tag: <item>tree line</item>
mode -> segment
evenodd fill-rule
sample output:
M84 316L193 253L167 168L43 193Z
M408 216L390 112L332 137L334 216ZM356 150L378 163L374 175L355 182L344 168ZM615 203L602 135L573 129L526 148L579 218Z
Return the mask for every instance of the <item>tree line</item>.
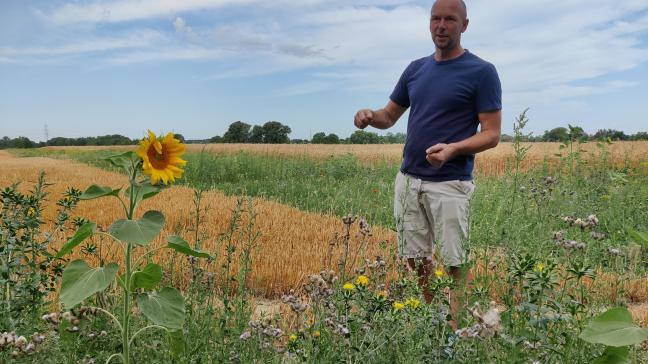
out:
M184 143L230 143L305 144L401 144L405 142L406 135L402 133L388 133L383 136L371 131L359 130L355 131L348 138L340 138L337 134L320 132L314 134L311 139L291 139L289 136L292 131L290 127L277 121L270 121L262 125L251 125L241 121L237 121L230 124L226 132L221 136L217 135L207 139L198 139L186 140L182 134L173 134ZM621 131L613 129L600 129L592 134L587 134L581 127L569 125L567 128L559 127L549 130L538 136L525 135L522 141L535 142L564 142L570 140L586 141L599 140L623 141L630 140L648 140L648 132L638 132L634 134L628 135ZM0 149L15 148L32 148L48 146L97 146L120 145L136 145L140 139L131 139L125 136L116 134L93 137L68 138L62 137L56 137L43 142L35 142L26 137L22 136L15 138L4 137L0 139ZM508 142L513 141L513 136L502 134L501 141Z
M582 127L569 125L566 127L559 127L545 131L542 135L536 136L528 135L523 137L521 141L534 142L565 142L570 140L579 141L599 141L603 140L620 141L633 141L648 140L648 132L639 132L630 135L626 134L622 131L614 129L598 129L595 133L591 134L586 133ZM502 133L501 141L506 142L513 141L513 136Z

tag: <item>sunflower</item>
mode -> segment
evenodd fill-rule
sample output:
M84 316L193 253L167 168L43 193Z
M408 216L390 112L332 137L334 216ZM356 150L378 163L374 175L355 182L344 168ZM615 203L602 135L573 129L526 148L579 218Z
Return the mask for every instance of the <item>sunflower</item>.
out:
M141 139L137 154L143 159L143 170L146 175L150 175L151 184L157 184L160 180L166 185L169 181L174 182L176 178L181 178L184 171L180 167L186 165L186 161L179 157L185 153L185 146L170 132L164 137L156 137L154 133L148 130L148 138Z

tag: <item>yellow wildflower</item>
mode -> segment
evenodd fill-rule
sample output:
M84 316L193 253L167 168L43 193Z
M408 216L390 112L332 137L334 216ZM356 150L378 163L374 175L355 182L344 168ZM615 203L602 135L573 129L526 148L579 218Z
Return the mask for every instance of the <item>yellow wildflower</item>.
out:
M434 276L435 274L436 278L440 278L444 275L444 271L439 268L437 268L434 272Z
M319 330L317 330L313 332L313 337L317 338L320 337L321 334Z
M295 342L297 339L297 335L293 334L291 334L289 338L289 339L291 342Z
M376 295L377 297L386 298L388 296L388 292L384 290L377 292Z
M343 289L347 291L353 291L355 289L355 285L351 283L346 283L343 285Z
M359 286L367 286L369 282L369 278L363 275L361 275L357 277L355 284Z
M405 305L409 306L413 308L417 308L420 304L420 300L414 298L410 298L405 301Z
M393 303L393 308L397 311L402 310L405 306L406 305L401 302L396 301L396 302Z
M175 139L173 133L169 132L165 137L156 137L154 133L149 130L148 137L141 140L137 154L142 158L143 164L143 172L151 177L151 184L156 184L161 180L165 185L169 182L174 182L176 178L181 178L184 171L179 167L186 165L186 161L179 157L185 153L185 146L177 139Z
M35 213L35 211L33 207L29 207L29 209L27 211L27 215L28 217L32 217Z
M538 272L542 272L543 271L545 266L542 262L538 262L535 267L534 270L534 271Z

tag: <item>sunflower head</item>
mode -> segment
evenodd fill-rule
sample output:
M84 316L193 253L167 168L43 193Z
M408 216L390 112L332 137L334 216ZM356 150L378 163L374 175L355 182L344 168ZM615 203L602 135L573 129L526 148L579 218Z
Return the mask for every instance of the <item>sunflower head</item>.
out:
M137 154L142 158L144 174L149 175L151 180L151 184L156 184L160 181L165 184L171 182L175 182L175 178L181 178L184 171L180 167L186 165L186 161L180 158L185 152L185 146L170 132L163 137L157 137L154 133L148 130L148 138L141 139Z

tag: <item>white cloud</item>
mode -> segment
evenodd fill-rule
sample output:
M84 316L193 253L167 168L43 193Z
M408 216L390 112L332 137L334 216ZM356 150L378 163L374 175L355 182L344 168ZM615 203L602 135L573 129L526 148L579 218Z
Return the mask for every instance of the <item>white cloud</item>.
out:
M332 89L356 92L382 92L386 99L405 66L412 60L433 53L433 45L428 32L429 1L379 0L310 0L298 2L283 0L272 2L257 0L145 0L121 1L71 3L48 11L40 10L41 16L68 34L67 41L45 46L0 46L0 62L27 60L49 55L71 56L102 52L104 66L173 61L213 62L218 72L195 75L199 79L212 80L236 77L252 77L277 73L300 72L299 79L277 91L277 95L307 94ZM514 111L528 106L549 105L555 107L575 105L574 99L631 88L636 85L622 78L618 73L634 69L647 62L648 4L645 0L626 0L619 2L604 0L494 0L468 2L470 24L462 43L473 52L496 65L504 86L506 107ZM163 26L145 35L138 20L163 19ZM105 23L120 30L120 36L98 35Z
M40 12L43 17L57 24L69 24L87 22L93 23L106 22L116 22L131 21L152 18L173 16L178 13L200 9L212 9L235 5L244 5L258 2L258 0L184 0L180 1L172 0L130 0L126 1L96 2L88 4L67 4L62 7L57 9L50 13Z
M43 57L72 56L81 54L138 48L145 48L162 41L166 37L161 33L150 30L137 30L121 36L101 37L92 36L79 39L69 43L51 46L13 47L0 47L0 58L5 58L8 62L33 61L39 61Z

